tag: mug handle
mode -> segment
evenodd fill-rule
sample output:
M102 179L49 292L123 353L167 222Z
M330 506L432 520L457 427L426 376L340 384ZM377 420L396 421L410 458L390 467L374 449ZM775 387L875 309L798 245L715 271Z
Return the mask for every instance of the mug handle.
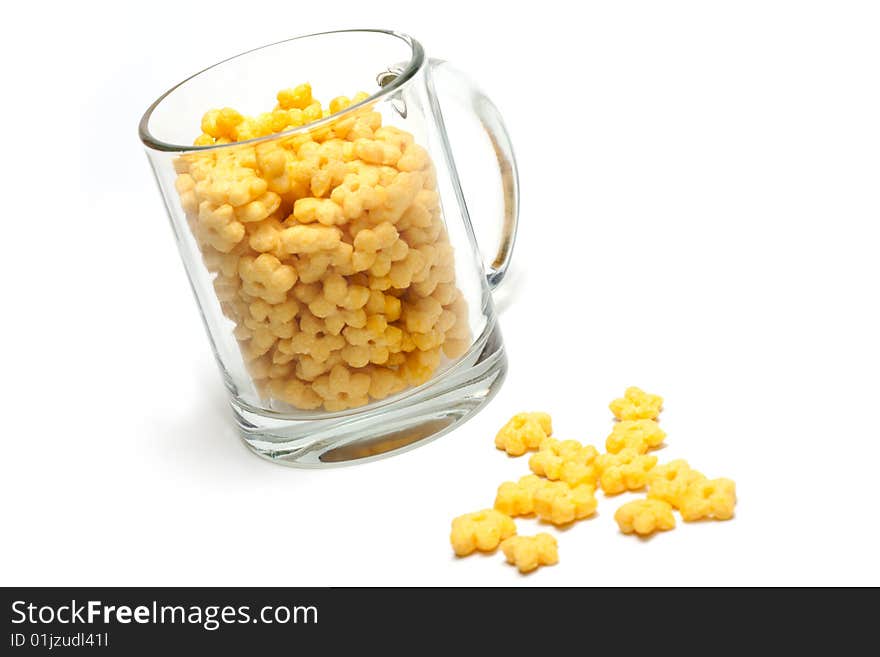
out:
M497 288L504 278L510 264L517 231L519 212L519 188L518 171L512 145L498 109L467 76L444 60L429 59L430 74L428 80L431 109L440 128L440 140L451 164L454 160L438 98L438 91L443 91L443 97L451 97L475 115L485 131L492 145L500 171L503 196L503 211L500 240L494 259L488 266L487 280L490 290ZM454 189L467 222L471 222L460 183L456 184ZM450 168L455 181L459 183L454 163Z

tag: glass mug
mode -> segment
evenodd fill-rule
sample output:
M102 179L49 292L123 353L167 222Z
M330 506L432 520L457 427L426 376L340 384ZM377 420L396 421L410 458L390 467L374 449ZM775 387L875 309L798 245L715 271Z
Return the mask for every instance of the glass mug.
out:
M205 69L167 91L145 111L139 129L222 375L242 438L256 454L289 465L318 466L368 460L407 449L442 435L481 409L499 389L506 371L506 360L491 293L507 272L518 219L518 180L512 147L496 107L463 76L443 61L427 59L419 42L403 33L380 30L346 30L302 36L246 52ZM501 241L492 264L483 268L442 112L466 111L481 124L501 169ZM334 99L327 111L315 104L306 86L278 93L276 110L260 115L282 86L309 82L315 98ZM206 115L201 126L209 132L191 143L204 112L228 106L253 115L247 119L236 113ZM339 94L362 92L350 99Z

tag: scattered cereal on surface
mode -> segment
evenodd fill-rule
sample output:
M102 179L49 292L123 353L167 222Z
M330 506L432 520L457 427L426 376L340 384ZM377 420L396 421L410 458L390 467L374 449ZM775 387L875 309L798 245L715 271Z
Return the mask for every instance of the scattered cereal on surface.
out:
M680 508L683 497L690 485L697 480L706 479L703 474L691 468L686 460L677 459L655 467L651 472L648 479L648 497L654 499L665 501L676 508Z
M506 451L510 456L519 456L530 450L536 450L546 438L552 434L552 422L549 414L540 412L528 412L514 415L498 432L495 439L495 444L498 449Z
M639 454L635 449L627 448L616 454L602 454L596 460L596 466L599 471L599 483L606 495L615 495L628 490L633 491L640 490L647 485L650 473L657 463L657 457L653 455Z
M574 440L559 441L552 438L546 438L540 445L539 451L531 456L529 462L530 469L536 474L551 480L560 480L572 486L587 484L595 486L597 477L597 471L594 463L599 454L592 445L584 445Z
M712 479L702 479L692 482L688 487L681 499L679 510L684 521L689 522L702 519L728 520L733 517L736 503L736 495L735 484L732 480L725 478Z
M498 489L494 505L495 509L512 517L530 515L534 513L534 492L543 485L543 480L535 475L527 475L520 478L518 482L507 481L501 484Z
M594 494L594 489L591 485L583 484L573 487L561 481L544 481L541 486L536 489L534 495L534 509L538 517L555 525L566 525L578 520L584 519L594 514L598 504Z
M477 550L485 552L494 551L502 541L516 533L516 526L510 517L494 509L487 509L478 512L466 514L455 518L452 522L450 541L457 556L466 556Z
M652 499L642 499L629 502L618 508L614 517L621 531L625 534L637 533L642 536L646 536L655 532L669 530L675 528L675 519L673 515L671 505L663 501Z
M647 393L637 387L628 387L623 398L616 399L609 404L610 409L617 419L622 420L656 419L659 415L663 405L663 397Z
M557 540L546 532L530 536L517 535L513 517L535 515L541 520L561 527L595 515L598 504L595 494L597 483L608 496L647 488L647 496L621 505L613 514L622 534L636 534L643 537L676 528L674 509L678 509L685 523L705 519L726 520L733 517L736 500L735 482L727 478L708 479L680 458L658 466L658 456L646 453L660 446L667 436L655 421L664 404L661 397L630 386L623 397L609 405L618 420L606 440L607 453L599 454L594 447L574 440L558 440L551 437L551 417L545 413L520 413L513 416L496 435L495 446L516 457L530 450L538 450L528 458L532 473L514 481L505 481L498 487L493 510L457 517L453 522L452 542L457 554L466 555L477 549L491 551L500 545L507 561L524 573L558 562Z
M540 533L534 536L513 536L501 542L501 548L508 563L516 566L520 572L525 574L545 565L555 565L558 561L558 550L556 538L546 533Z
M606 440L606 450L610 453L618 453L626 448L635 449L640 455L659 446L666 437L666 433L661 429L656 421L649 419L641 419L639 420L625 420L615 423L611 433Z

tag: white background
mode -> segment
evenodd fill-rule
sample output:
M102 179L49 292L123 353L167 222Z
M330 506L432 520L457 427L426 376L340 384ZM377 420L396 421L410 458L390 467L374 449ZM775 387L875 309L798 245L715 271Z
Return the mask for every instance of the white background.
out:
M2 28L5 89L2 112L2 420L0 583L8 585L387 585L880 584L877 473L880 462L880 258L880 50L878 5L867 2L640 2L584 3L373 2L295 3L213 1L209 3L69 3L6 16ZM342 27L390 27L415 34L431 55L448 58L476 78L502 109L517 150L522 184L522 223L513 272L498 297L511 371L503 389L487 409L451 435L397 458L326 472L282 468L253 457L236 438L221 385L135 128L142 110L171 83L230 54L297 34ZM447 540L452 516L491 505L497 483L526 473L525 459L510 459L493 447L494 432L513 411L542 408L553 414L558 436L600 444L611 427L607 403L631 383L665 395L668 444L660 459L685 457L706 474L736 479L740 501L734 521L683 526L647 542L618 534L612 515L623 499L600 499L599 516L559 534L561 563L524 578L498 555L455 560Z

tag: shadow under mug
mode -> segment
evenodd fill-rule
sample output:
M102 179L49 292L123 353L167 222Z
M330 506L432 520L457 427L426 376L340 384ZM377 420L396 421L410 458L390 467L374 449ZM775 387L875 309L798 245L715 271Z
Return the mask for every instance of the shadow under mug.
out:
M445 433L481 409L499 388L506 371L506 359L491 294L508 270L518 219L518 176L512 148L497 108L462 75L445 62L427 58L420 44L408 35L386 30L346 30L298 37L246 52L201 71L167 91L146 110L139 128L244 441L258 455L288 465L323 466L369 460L408 449ZM455 163L443 113L467 117L487 139L500 169L500 185L478 186L479 194L498 196L500 243L490 264L483 266ZM278 95L283 130L259 129L272 115L264 114L230 126L208 125L213 132L192 143L197 122L205 110L230 106L257 114L284 84L309 81L315 97L336 98L323 113L307 91ZM338 94L364 92L348 100Z

